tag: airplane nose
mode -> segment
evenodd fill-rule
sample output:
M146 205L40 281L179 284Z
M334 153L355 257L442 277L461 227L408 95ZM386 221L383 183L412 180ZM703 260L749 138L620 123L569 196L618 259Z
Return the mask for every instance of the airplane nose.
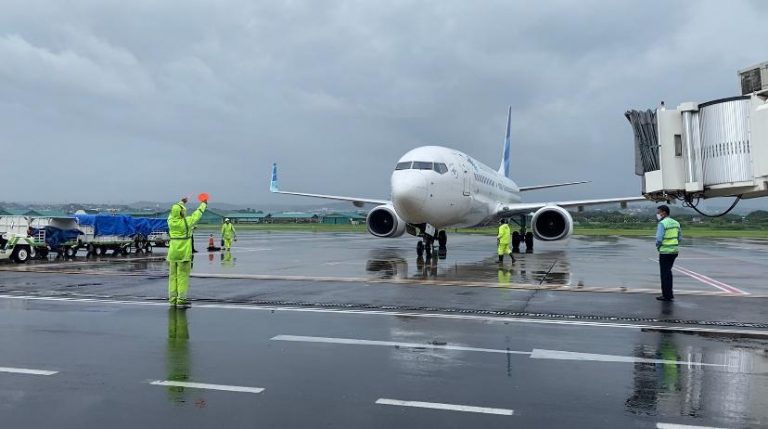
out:
M423 209L427 196L427 181L419 171L398 171L392 178L392 198L394 207L398 214L406 221L410 223L419 223L424 222L422 214Z

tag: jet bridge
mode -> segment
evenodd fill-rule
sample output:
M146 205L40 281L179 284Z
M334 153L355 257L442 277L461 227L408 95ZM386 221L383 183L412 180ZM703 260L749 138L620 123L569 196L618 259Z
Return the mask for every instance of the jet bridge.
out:
M634 131L636 174L643 177L643 195L650 200L657 201L681 200L694 208L700 199L737 196L737 200L768 196L768 62L739 71L742 95L704 102L685 102L672 109L666 108L663 103L657 109L641 111L632 110L625 113Z

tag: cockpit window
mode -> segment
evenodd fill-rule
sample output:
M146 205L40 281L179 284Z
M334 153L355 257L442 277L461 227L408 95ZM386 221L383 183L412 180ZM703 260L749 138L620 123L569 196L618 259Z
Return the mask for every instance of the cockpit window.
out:
M410 162L399 162L397 165L395 170L406 170L411 168L411 166L412 162L408 161Z
M440 174L444 174L448 172L448 169L445 163L434 163L433 170L438 173Z
M433 163L429 162L423 162L415 161L412 168L414 169L423 170L432 170L433 168Z

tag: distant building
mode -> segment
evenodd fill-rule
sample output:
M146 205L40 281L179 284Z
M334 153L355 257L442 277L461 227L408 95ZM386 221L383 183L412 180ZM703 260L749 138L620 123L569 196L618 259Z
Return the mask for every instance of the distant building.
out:
M330 213L322 216L321 222L324 224L338 224L351 225L364 224L366 220L366 216L358 213Z
M270 216L270 214L266 214L262 212L231 212L225 215L235 224L254 224L267 223L266 221Z
M320 218L318 214L301 212L282 212L280 213L274 213L269 216L270 223L279 223L283 224L292 223L318 223Z
M30 211L29 209L9 208L0 208L0 215L11 216L21 216L26 215L26 213Z
M224 218L226 217L224 213L214 209L206 209L198 224L205 224L209 225L214 224L219 224L223 223ZM163 212L158 213L154 218L167 218L170 213L170 209ZM187 207L188 211L187 215L189 215L194 208ZM149 217L148 215L143 217Z

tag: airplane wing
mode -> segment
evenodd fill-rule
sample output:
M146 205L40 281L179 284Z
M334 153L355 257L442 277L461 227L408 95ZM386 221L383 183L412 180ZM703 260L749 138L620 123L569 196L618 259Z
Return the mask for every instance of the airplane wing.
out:
M275 162L272 169L272 177L270 187L270 191L273 193L302 196L341 201L347 201L352 202L355 206L360 207L365 204L389 204L391 201L378 199L362 198L341 196L321 194L304 193L296 192L280 191L279 189L277 177L277 164Z
M527 186L523 186L519 187L519 191L522 192L535 190L551 188L568 186L587 183L590 183L590 181L575 181L577 182L572 182L552 184L541 185Z
M624 197L622 198L590 199L553 202L517 203L510 204L500 207L499 211L494 215L492 220L497 220L503 218L522 214L539 209L546 206L557 206L565 208L576 208L588 206L617 203L622 203L648 201L645 197Z

